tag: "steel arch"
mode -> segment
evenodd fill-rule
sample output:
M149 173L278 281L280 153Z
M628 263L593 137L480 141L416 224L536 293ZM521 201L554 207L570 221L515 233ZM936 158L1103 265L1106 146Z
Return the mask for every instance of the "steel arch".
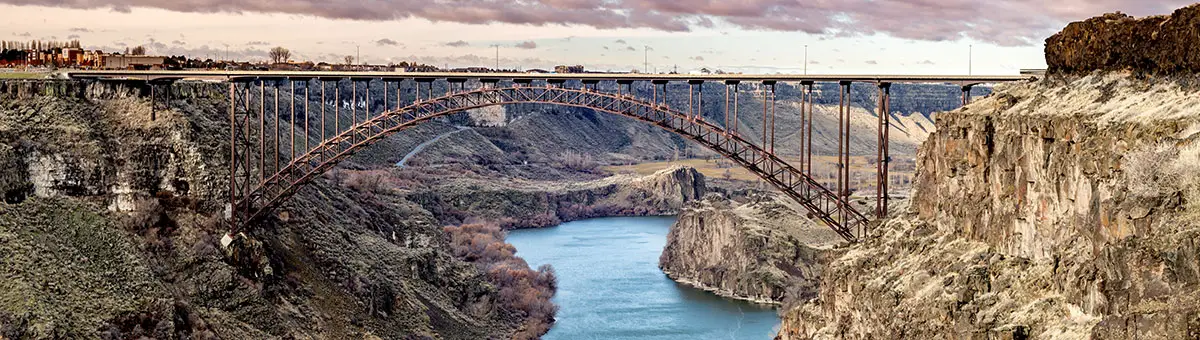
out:
M716 125L661 104L647 102L630 95L609 93L583 88L513 86L509 87L485 87L424 100L396 110L392 110L353 125L343 132L328 138L257 183L248 176L244 176L244 184L231 182L232 233L237 233L275 209L315 177L327 171L355 152L399 131L437 117L488 106L529 103L562 105L621 115L645 122L695 141L748 169L809 210L811 217L819 219L848 241L855 241L866 234L867 218L822 185L770 152ZM238 143L233 143L231 155L238 155ZM243 180L231 173L231 181Z

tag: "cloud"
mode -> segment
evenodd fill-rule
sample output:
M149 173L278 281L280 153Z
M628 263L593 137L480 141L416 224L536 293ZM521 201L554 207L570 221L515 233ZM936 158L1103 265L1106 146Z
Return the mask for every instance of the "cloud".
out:
M625 49L625 50L630 51L637 51L637 49L631 46L627 46Z
M518 43L513 47L524 49L533 49L537 48L537 44L535 42L531 41L525 41L523 42Z
M80 36L76 34L72 34L67 36L67 39L79 39L80 37Z
M15 35L21 37L31 37L32 35L32 34L28 32L23 32L25 33L16 34L18 33L12 33Z
M69 30L70 32L85 33L89 33L93 31L87 28L70 28Z
M501 23L540 26L578 25L602 29L635 28L674 32L719 26L743 29L810 33L820 38L884 35L913 40L948 41L971 39L1003 45L1036 45L1068 22L1119 10L1135 15L1166 14L1195 0L1062 0L1058 1L892 0L806 1L757 0L741 1L683 0L470 0L448 1L411 0L375 1L278 0L268 1L154 0L0 0L0 4L50 6L83 9L109 8L115 11L129 13L132 7L153 8L190 13L272 13L311 16L326 18L377 21L417 18L438 22L477 24Z
M397 46L400 44L396 41L388 38L384 38L376 41L375 40L375 44L378 46Z
M935 65L935 63L933 61L929 60L924 60L920 62L917 64L926 65Z
M603 46L603 49L605 50L609 50L611 49L607 46Z
M457 40L459 41L448 42L444 44L445 46L456 47L464 47L469 46L469 43L462 40Z
M179 40L174 40L170 43L173 45L181 46L187 44L186 42Z
M249 41L251 42L247 42L246 45L251 46L266 46L271 44L269 42L261 41Z
M615 43L620 44L627 44L627 42L626 41L622 39L619 39L615 41Z
M698 61L704 61L705 59L701 56L695 56L690 58L689 59L689 60Z
M868 60L867 62L866 60L866 64L872 65L876 65L879 63L875 60Z

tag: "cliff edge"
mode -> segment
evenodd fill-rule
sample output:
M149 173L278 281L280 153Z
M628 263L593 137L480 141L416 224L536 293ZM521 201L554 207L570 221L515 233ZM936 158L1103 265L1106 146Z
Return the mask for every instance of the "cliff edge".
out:
M1112 13L1069 24L1066 28L1046 40L1045 53L1049 74L1081 75L1096 71L1122 71L1127 70L1157 75L1165 75L1200 72L1200 3L1176 10L1171 15L1136 18L1120 13Z

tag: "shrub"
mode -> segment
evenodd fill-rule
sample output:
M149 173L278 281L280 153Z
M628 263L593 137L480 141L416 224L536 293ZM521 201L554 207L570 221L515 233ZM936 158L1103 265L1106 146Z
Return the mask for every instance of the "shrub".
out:
M363 193L379 194L384 192L384 183L382 174L374 173L355 172L350 174L346 180L346 185L353 190Z
M506 233L496 224L467 224L459 226L448 226L443 228L454 253L457 257L473 263L485 273L488 281L497 287L495 302L499 307L525 320L514 339L536 339L548 330L558 309L551 301L557 289L555 272L550 265L542 265L536 271L531 269L525 261L516 255L515 247L503 241Z
M560 155L559 160L560 166L567 169L584 172L591 172L598 168L598 164L594 161L590 155L580 153L568 152Z

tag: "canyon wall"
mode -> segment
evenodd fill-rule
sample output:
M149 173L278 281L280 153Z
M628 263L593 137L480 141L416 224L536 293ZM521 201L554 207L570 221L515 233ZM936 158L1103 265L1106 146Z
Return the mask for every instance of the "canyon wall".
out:
M220 91L201 84L179 84L169 109L160 108L154 121L144 87L133 84L80 81L2 81L0 87L0 238L5 275L0 276L0 339L86 338L429 338L470 339L508 337L517 332L525 316L504 304L497 289L475 265L457 259L449 249L440 224L419 206L395 194L357 192L320 177L274 214L225 248L219 239L229 229L223 214L228 194L227 102Z
M1006 339L1046 338L1089 339L1200 339L1200 177L1200 89L1195 86L1198 5L1165 16L1136 19L1118 13L1074 23L1046 41L1049 79L998 86L995 93L962 109L938 114L936 130L918 151L918 173L911 205L898 207L867 239L832 256L824 271L818 300L786 311L779 339L887 338Z
M918 159L918 174L913 202L876 230L871 239L836 256L823 272L819 301L787 312L781 339L940 335L946 338L1195 338L1200 332L1200 232L1200 144L1200 115L1193 110L1200 105L1197 89L1173 82L1151 82L1125 73L1095 74L1068 82L1046 81L1007 85L992 96L960 110L939 114L936 131L922 146Z
M571 221L595 217L672 215L677 213L689 202L703 196L708 190L705 184L705 177L693 168L675 166L647 176L624 174L583 182L551 181L526 181L462 180L419 190L406 194L409 200L419 203L445 224L451 225L479 221L493 221L508 229L547 227Z

